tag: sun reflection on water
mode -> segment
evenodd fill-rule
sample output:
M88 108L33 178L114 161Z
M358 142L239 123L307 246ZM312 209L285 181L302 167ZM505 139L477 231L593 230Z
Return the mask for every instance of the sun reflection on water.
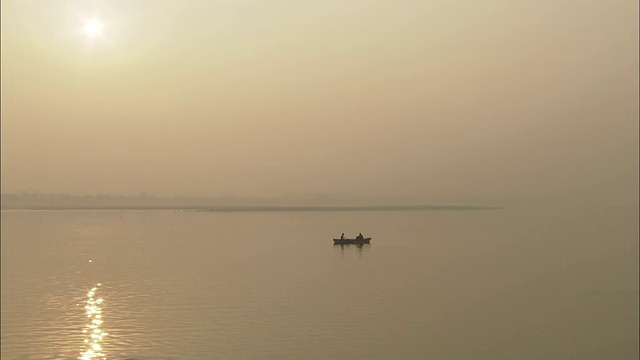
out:
M100 283L99 283L87 293L87 299L85 302L85 306L86 314L90 321L85 327L83 331L85 335L84 343L86 344L86 348L80 355L79 359L83 360L94 359L106 359L106 355L102 347L101 343L104 337L109 335L100 328L103 323L102 316L102 304L105 300L96 297L96 292L101 285Z

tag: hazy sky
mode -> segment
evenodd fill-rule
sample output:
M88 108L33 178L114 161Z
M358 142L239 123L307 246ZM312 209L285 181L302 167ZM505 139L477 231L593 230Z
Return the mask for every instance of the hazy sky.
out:
M158 195L277 195L315 193L424 199L437 198L571 197L625 200L637 195L638 161L638 0L434 0L354 1L350 0L54 1L3 0L2 5L2 192L26 191L129 194L145 191ZM81 30L86 19L96 17L104 24L100 35L92 39Z

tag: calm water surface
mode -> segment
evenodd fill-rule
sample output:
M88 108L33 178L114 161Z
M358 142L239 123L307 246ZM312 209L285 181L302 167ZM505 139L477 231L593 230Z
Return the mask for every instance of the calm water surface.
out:
M579 209L514 209L467 211L285 212L97 211L2 211L2 265L1 354L3 359L316 359L637 359L638 351L638 212L636 208L585 208ZM333 246L331 238L343 232L352 236L360 232L373 237L371 246Z

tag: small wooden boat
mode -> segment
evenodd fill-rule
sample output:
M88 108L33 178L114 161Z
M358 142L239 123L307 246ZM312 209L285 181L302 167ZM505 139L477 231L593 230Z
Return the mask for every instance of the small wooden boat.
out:
M354 239L346 239L348 238L340 239L333 239L334 241L334 245L353 244L370 244L371 238L369 237L370 238Z

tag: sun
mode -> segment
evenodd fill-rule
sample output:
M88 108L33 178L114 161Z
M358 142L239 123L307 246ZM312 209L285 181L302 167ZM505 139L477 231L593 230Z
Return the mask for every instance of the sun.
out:
M99 36L102 34L103 26L102 22L100 20L93 18L94 19L89 19L84 21L83 31L86 36L90 38L94 38Z

